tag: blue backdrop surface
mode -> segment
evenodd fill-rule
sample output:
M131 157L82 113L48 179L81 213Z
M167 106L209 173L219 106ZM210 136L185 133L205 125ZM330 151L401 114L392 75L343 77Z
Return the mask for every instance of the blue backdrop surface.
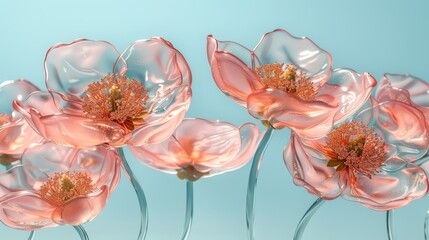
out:
M368 71L379 80L384 72L411 74L429 81L429 13L429 1L423 1L280 1L269 0L259 1L194 1L190 0L172 1L98 1L76 0L67 2L57 1L1 1L0 8L0 81L25 78L44 88L43 60L47 49L54 44L73 41L78 38L101 39L111 42L121 51L135 40L161 36L170 41L187 59L193 74L193 100L187 116L228 121L238 125L248 121L258 123L247 112L219 91L212 78L206 55L206 35L213 34L217 39L236 41L250 48L254 47L264 33L277 28L285 29L295 36L308 36L320 46L332 54L334 67L348 67L360 72ZM315 199L303 189L295 186L282 160L282 152L289 138L289 130L276 131L262 163L256 196L256 239L292 239L294 229L302 215ZM247 179L250 168L249 164L239 170L195 182L195 208L194 221L189 240L247 240L245 218L245 202ZM147 240L178 239L182 231L185 207L185 183L173 175L161 173L137 163L127 150L127 155L147 195L150 221ZM339 199L323 204L309 224L303 239L355 240L366 239L387 239L385 223L385 212L372 211L358 204ZM137 200L129 182L123 173L120 184L111 197L106 208L95 220L85 225L91 240L136 239L139 221ZM423 221L429 207L429 196L395 211L395 231L399 239L423 239ZM70 226L39 230L35 239L52 240L66 240L79 238ZM27 232L10 229L0 223L0 240L27 239Z

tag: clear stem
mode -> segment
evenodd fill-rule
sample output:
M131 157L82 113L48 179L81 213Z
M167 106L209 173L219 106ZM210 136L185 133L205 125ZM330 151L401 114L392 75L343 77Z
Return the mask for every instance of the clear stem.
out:
M389 210L387 211L386 212L386 222L387 232L388 240L393 240L395 239L393 231L394 217L394 212L393 210Z
M184 229L181 238L181 240L185 240L188 238L192 224L193 216L193 182L188 180L186 184L186 209L185 218Z
M82 225L77 225L79 226L74 226L74 227L76 231L79 235L81 239L82 240L89 240L89 238L86 232L86 231Z
M429 234L429 225L428 227L429 221L429 210L426 214L424 224L424 239L427 240L428 240Z
M119 153L122 160L122 166L134 188L135 192L136 192L140 208L141 219L141 223L139 233L137 240L140 240L145 239L147 233L148 225L148 214L147 203L146 198L144 192L127 161L122 147L120 148L119 149Z
M294 240L300 240L305 230L307 225L311 219L312 217L325 201L321 198L318 198L309 208L305 213L298 224L296 230L295 228Z
M273 133L273 128L269 125L257 149L253 159L251 168L249 176L247 193L246 204L246 218L248 237L251 240L255 240L254 217L254 207L255 191L257 183L257 179L260 166L264 153Z
M35 235L35 231L31 231L30 235L29 236L28 240L33 240Z

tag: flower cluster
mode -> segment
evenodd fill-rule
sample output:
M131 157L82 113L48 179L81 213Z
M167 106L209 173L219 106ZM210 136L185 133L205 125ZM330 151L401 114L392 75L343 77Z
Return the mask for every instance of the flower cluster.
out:
M312 194L325 199L333 199L339 196L377 210L391 210L405 205L411 201L425 196L429 188L427 173L420 165L426 161L425 157L429 146L428 136L427 107L429 84L412 76L386 74L377 88L375 96L370 96L378 82L368 73L359 74L349 68L332 69L332 59L330 55L307 38L296 38L285 31L278 29L264 35L254 50L250 50L237 43L229 41L219 41L209 34L207 41L207 50L214 80L220 89L229 97L247 109L249 114L275 129L290 128L292 131L289 143L284 150L284 161L293 178L294 184L304 187Z
M228 97L247 109L248 113L268 128L263 137L256 124L245 123L238 127L226 122L205 120L200 118L184 118L191 102L191 71L184 57L170 42L158 37L134 42L121 54L109 42L81 39L65 44L57 44L49 49L44 62L46 91L42 91L27 80L6 81L0 84L0 163L7 169L0 173L0 221L15 229L30 230L67 224L77 226L92 220L101 212L119 182L121 166L125 170L136 190L142 212L144 208L144 194L125 158L123 147L128 147L135 158L142 164L170 174L187 181L187 189L191 191L193 182L242 167L254 156L249 181L247 200L247 218L250 237L253 240L253 196L262 156L273 130L287 128L291 130L290 140L283 152L284 161L296 185L301 186L317 197L330 200L341 196L376 210L390 210L401 207L416 199L424 197L429 189L427 173L422 164L426 162L429 145L429 84L411 75L386 74L377 86L377 80L369 73L359 73L347 68L332 69L332 56L307 38L297 38L285 31L279 29L265 34L253 51L232 41L218 41L211 34L207 38L207 55L215 83ZM192 211L187 203L187 232L190 228Z

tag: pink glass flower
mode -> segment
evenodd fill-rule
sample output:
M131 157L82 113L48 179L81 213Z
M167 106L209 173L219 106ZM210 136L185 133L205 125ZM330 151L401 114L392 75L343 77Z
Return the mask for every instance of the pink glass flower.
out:
M102 147L95 147L91 149L82 149L60 146L49 142L43 144L39 144L29 148L24 153L22 159L22 165L18 165L5 172L0 173L0 220L9 227L25 230L31 230L65 224L78 225L90 221L98 215L104 207L108 198L117 185L120 178L120 160L118 154L114 149Z
M0 160L0 164L7 166L11 163L19 159L21 155L28 146L33 143L38 143L42 141L42 137L35 132L27 123L23 118L21 114L15 111L12 107L12 102L15 100L21 100L26 98L31 93L40 90L27 80L16 80L14 81L6 81L0 84Z
M389 100L400 101L412 105L420 110L424 115L428 124L429 124L429 84L423 80L417 77L411 75L393 74L385 74L382 79L377 90L376 95L376 99L378 102L389 101Z
M325 199L333 199L341 195L345 199L357 202L376 210L389 210L401 207L407 204L411 201L425 196L428 190L428 179L424 170L414 163L424 156L428 149L428 131L424 116L420 110L409 104L398 101L385 101L361 111L350 121L346 121L334 127L326 137L312 141L299 138L296 134L292 134L290 142L284 152L284 160L293 178L295 184L304 187L312 194Z
M207 41L207 53L214 80L219 88L229 97L247 109L252 116L263 121L268 121L273 128L280 129L289 127L302 137L315 138L326 135L332 125L349 117L367 101L372 90L376 86L376 81L368 72L361 75L350 69L337 69L332 71L332 57L308 38L296 38L284 30L278 29L264 35L253 51L237 43L229 41L219 41L209 34Z
M14 106L42 136L56 143L67 145L88 147L104 143L108 143L113 146L121 146L125 144L138 145L162 141L170 135L183 118L189 106L191 97L191 73L187 63L181 53L174 48L171 43L161 38L151 38L151 39L134 42L120 55L113 45L105 41L77 40L68 44L59 44L50 48L46 54L45 63L46 86L49 92L38 92L31 95L24 101L15 101Z
M244 165L253 155L259 142L260 133L258 127L251 123L244 124L238 128L226 122L210 121L203 119L184 119L170 138L158 144L149 144L137 147L135 146L130 146L131 151L141 163L158 170L168 173L177 174L179 178L195 181L202 177L207 177L234 170Z

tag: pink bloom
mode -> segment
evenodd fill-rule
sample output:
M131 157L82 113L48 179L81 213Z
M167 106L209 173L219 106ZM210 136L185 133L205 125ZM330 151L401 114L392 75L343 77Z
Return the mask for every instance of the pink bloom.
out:
M114 149L102 147L95 147L91 149L84 149L65 147L49 143L43 143L29 148L24 152L21 165L16 166L5 172L0 173L0 220L9 227L25 230L31 230L65 224L78 225L90 221L96 217L104 207L109 196L116 187L120 177L120 159L118 153Z
M385 101L358 112L352 121L346 121L332 128L332 130L326 137L311 141L299 138L296 134L292 134L290 142L284 152L284 160L293 178L296 185L303 186L312 194L325 199L333 199L341 195L345 199L358 202L370 208L377 210L389 210L401 207L413 200L425 196L428 190L428 179L424 170L416 164L426 153L428 149L428 131L424 116L421 111L412 105L398 101Z
M385 74L379 85L377 89L376 96L376 100L379 102L387 101L391 100L404 102L412 105L420 110L424 115L426 119L427 124L429 124L429 84L423 80L417 77L411 75L391 74Z
M134 42L120 56L116 49L109 43L104 41L78 40L68 44L59 44L50 48L46 54L45 63L46 86L50 92L36 92L24 101L15 101L14 106L43 137L60 144L84 147L107 143L113 146L121 146L125 144L138 145L162 141L170 135L183 118L189 106L191 97L191 73L187 63L181 53L174 48L169 42L161 38L152 38L148 40Z
M195 181L202 177L208 177L237 169L244 165L253 155L259 142L260 133L258 127L251 123L247 123L238 128L226 122L212 121L201 119L184 119L170 138L158 144L149 144L137 147L130 145L130 149L139 161L148 166L161 171L178 175L181 179L187 178L188 180Z
M218 87L229 97L247 109L252 116L263 121L268 121L275 129L290 128L302 137L315 138L325 135L329 130L331 125L349 117L367 101L373 88L376 84L376 80L367 72L361 75L350 69L337 69L332 71L332 60L329 53L320 48L308 38L296 38L284 30L278 29L264 35L253 51L237 43L229 41L219 41L209 34L207 41L207 52L212 71L213 77Z
M27 80L16 80L14 81L6 81L0 84L0 94L1 98L0 111L0 163L3 165L9 165L10 163L19 159L24 150L32 143L38 143L42 141L42 137L37 134L27 123L23 118L21 114L15 111L12 107L12 101L24 99L31 93L40 90Z

